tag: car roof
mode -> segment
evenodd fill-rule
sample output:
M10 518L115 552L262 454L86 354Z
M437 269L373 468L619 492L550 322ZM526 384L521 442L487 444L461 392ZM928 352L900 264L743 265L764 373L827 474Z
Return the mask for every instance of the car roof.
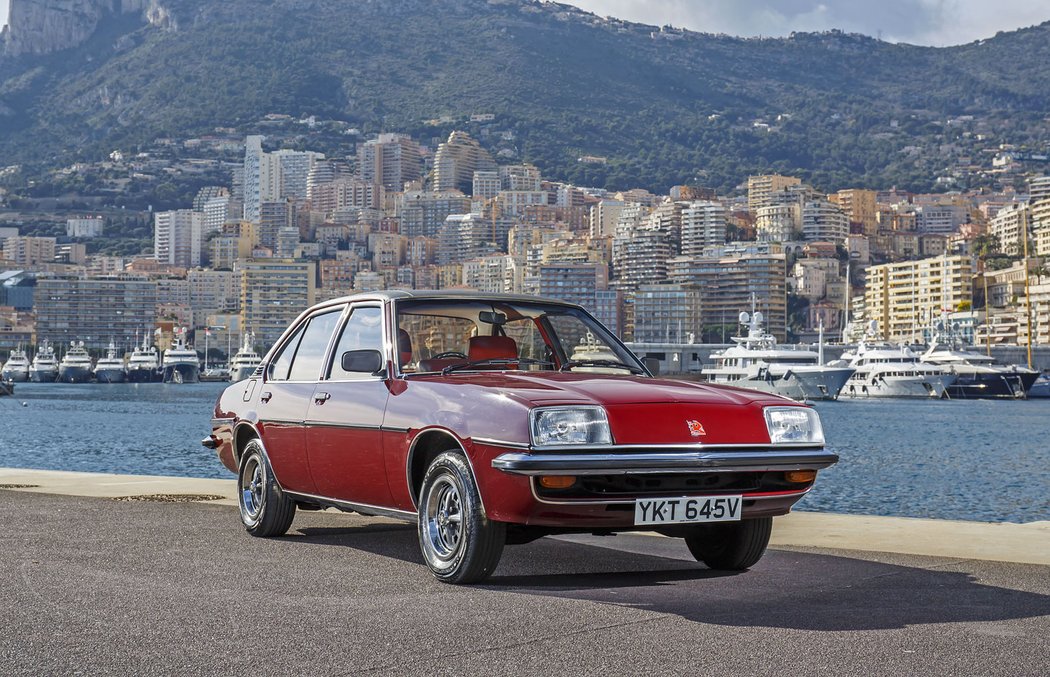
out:
M561 300L536 296L518 294L492 293L475 290L460 289L458 290L384 290L350 295L330 300L317 306L324 306L348 302L371 301L420 300L458 300L499 301L511 303L544 303L572 307L579 307L578 305Z

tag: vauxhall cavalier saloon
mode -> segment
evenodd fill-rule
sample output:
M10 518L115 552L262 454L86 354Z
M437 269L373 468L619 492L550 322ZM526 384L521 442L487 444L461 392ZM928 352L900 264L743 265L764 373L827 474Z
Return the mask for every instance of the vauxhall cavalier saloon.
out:
M252 377L229 386L217 400L211 434L203 441L237 477L240 519L250 535L279 537L289 529L296 511L330 508L415 521L423 559L439 580L452 583L478 582L493 573L506 544L522 544L553 533L651 531L683 539L694 557L713 569L742 570L754 565L766 550L774 516L785 514L813 485L817 472L839 460L825 449L821 424L815 410L789 399L738 388L656 378L612 333L579 306L534 297L473 293L391 291L330 300L307 310L283 333Z

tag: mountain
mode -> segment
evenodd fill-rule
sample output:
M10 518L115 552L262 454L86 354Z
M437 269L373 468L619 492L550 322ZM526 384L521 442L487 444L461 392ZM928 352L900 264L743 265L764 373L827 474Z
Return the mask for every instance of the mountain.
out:
M248 131L266 114L308 115L345 121L365 132L406 131L431 138L436 130L423 122L434 118L463 119L475 113L494 113L513 158L534 161L547 175L589 185L665 187L690 180L718 188L733 187L751 173L778 171L800 175L828 190L854 185L926 188L941 172L998 141L1042 148L1049 138L1046 112L1050 105L1050 23L958 47L930 48L888 43L842 32L794 35L783 39L741 39L604 19L566 5L512 0L11 0L11 21L0 60L0 158L38 168L61 166L78 159L97 159L115 148L131 149L160 137L185 138L223 126ZM578 161L583 155L606 158L605 163Z

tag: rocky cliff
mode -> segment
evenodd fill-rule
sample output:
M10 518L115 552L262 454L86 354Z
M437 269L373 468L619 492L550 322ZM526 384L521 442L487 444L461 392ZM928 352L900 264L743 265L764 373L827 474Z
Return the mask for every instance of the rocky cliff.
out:
M3 34L2 54L9 56L19 56L25 54L46 54L79 45L91 35L106 17L118 14L141 13L144 21L163 27L175 27L169 11L155 0L10 0L8 25Z

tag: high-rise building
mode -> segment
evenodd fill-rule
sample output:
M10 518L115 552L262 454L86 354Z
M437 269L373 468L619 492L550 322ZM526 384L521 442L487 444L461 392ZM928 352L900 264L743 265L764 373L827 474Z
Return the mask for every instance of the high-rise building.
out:
M807 200L802 207L802 236L805 241L829 241L839 244L843 244L849 234L850 220L840 207L829 201L821 199Z
M291 259L264 259L250 259L239 262L241 325L255 332L258 342L268 347L276 342L285 329L302 311L314 304L316 296L316 262Z
M37 340L47 339L59 346L66 346L71 341L84 341L89 348L102 349L113 339L118 345L131 346L136 334L154 326L156 319L157 294L155 282L138 279L131 280L114 276L80 279L40 278L34 295L37 318Z
M475 257L496 253L499 247L491 238L491 222L475 212L466 214L452 214L448 216L437 238L436 262L441 265L463 262Z
M400 233L410 238L421 236L432 238L437 238L448 216L452 214L465 214L471 211L471 199L459 192L408 191L401 195L398 204L398 213L400 220Z
M801 185L801 178L773 175L749 176L748 181L748 209L751 214L756 214L760 208L769 204L773 194L788 188Z
M31 268L54 262L56 249L56 237L13 236L3 240L3 249L1 258L11 261L19 267Z
M204 218L203 212L183 209L155 213L154 258L159 262L187 268L200 266L202 261L202 251L205 234L203 230Z
M472 189L474 171L498 171L497 166L491 156L478 142L465 132L453 131L446 142L440 144L435 154L432 186L435 191L459 190L466 193Z
M689 334L699 335L703 319L701 290L694 285L665 283L639 286L634 298L634 309L635 317L633 341L641 343L666 342L682 343L686 341Z
M283 199L303 200L307 199L308 191L308 178L315 163L325 160L324 154L310 151L297 151L282 149L271 154L276 157L280 167L280 190L279 197Z
M845 189L829 196L829 201L836 203L846 215L850 223L855 223L861 226L863 234L874 236L878 230L878 220L877 193L871 190L855 189Z
M681 213L681 254L685 256L698 256L702 254L704 248L709 246L723 244L726 237L726 212L724 207L720 202L712 201L692 201L684 204Z
M1024 244L1022 238L1023 234L1034 219L1032 214L1033 208L1026 203L1018 203L1001 209L989 223L989 233L998 239L1000 252L1011 255L1020 255L1023 251Z
M877 321L879 337L887 341L898 342L921 340L942 313L951 313L972 303L972 265L969 256L943 256L932 258L873 266L867 268L867 288L865 294L866 317Z
M100 216L96 217L76 218L66 219L66 231L67 237L82 238L92 238L102 236L104 228L104 219Z
M501 183L498 171L475 171L473 176L472 197L476 200L486 200L494 198L501 190Z
M624 202L619 200L603 199L592 206L590 212L589 232L591 237L614 237L616 233L616 228L621 214L624 208Z
M243 218L248 221L258 223L262 203L279 200L281 191L280 178L280 160L275 156L264 151L262 147L264 136L252 135L247 137L243 169Z
M377 138L367 141L358 148L358 173L362 180L368 183L380 184L387 190L395 192L403 191L406 183L418 180L422 175L422 156L419 145L410 138L399 134L380 134Z
M258 221L258 244L275 252L278 247L279 233L285 228L296 228L296 211L294 203L287 200L279 200L281 201L265 202L260 205L260 211Z
M694 285L702 291L702 323L711 325L731 323L741 310L750 310L753 294L757 302L757 308L765 314L768 331L782 341L786 339L787 307L786 256L778 245L763 243L735 243L717 247L708 248L702 257L677 257L667 262L669 281L677 284Z

